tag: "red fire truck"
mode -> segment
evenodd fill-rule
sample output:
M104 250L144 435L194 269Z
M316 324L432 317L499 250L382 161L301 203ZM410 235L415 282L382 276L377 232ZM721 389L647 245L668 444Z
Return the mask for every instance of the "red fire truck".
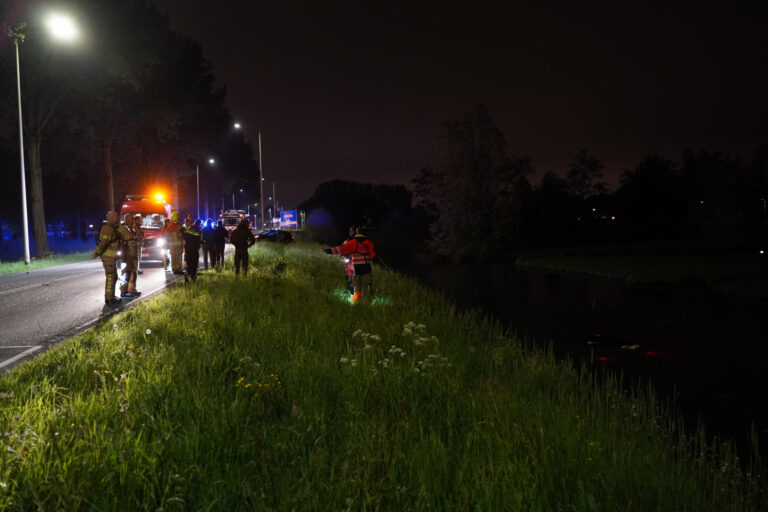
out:
M144 239L141 254L142 259L162 261L165 248L164 241L159 235L165 219L170 217L173 210L170 204L166 202L162 194L157 194L153 196L131 194L126 196L121 209L121 221L127 213L141 214L141 228L144 233Z
M242 210L226 210L221 212L220 218L223 222L223 226L226 230L230 232L236 228L243 219L248 220L250 227L251 221L246 212Z

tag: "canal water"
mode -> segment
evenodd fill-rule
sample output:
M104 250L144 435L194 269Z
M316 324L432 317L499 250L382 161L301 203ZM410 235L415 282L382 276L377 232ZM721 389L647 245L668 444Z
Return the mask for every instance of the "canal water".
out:
M480 309L496 318L512 332L533 339L541 345L551 345L557 355L619 372L636 382L651 382L663 400L674 396L690 427L701 419L710 434L734 439L742 452L749 452L752 425L757 433L763 460L768 452L768 302L723 293L708 289L639 285L605 278L518 268L512 265L447 265L414 265L406 273L452 299L459 307Z

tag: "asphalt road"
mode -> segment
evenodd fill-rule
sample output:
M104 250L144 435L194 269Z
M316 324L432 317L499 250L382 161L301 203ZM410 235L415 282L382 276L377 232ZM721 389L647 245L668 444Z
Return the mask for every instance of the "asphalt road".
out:
M135 302L150 296L184 277L165 273L161 262L142 262L141 267L143 272L138 278L137 288L143 293L140 298L125 301L117 308L104 305L105 276L100 259L87 262L64 265L50 268L0 276L0 373L52 345L64 340Z

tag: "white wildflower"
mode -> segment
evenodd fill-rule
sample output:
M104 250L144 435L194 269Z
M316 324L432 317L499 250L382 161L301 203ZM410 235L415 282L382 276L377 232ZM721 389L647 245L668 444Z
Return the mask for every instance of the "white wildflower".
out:
M341 358L340 359L340 363L345 364L348 362L348 358L347 357L343 357Z
M4 482L0 481L0 488L4 488L3 489L7 488L7 484Z
M146 329L145 333L147 334L145 335L150 335L152 331L150 330L152 329Z
M381 339L379 335L371 335L368 337L372 340L376 341L380 341Z
M353 367L357 365L357 360L355 359L351 359L350 364Z

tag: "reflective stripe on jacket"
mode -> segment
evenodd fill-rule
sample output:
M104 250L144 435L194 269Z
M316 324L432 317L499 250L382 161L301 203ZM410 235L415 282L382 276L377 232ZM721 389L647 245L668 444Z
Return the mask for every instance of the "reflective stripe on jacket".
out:
M95 252L98 256L116 258L117 256L118 246L121 239L117 230L119 226L106 222L103 222L99 232L99 242Z
M372 241L363 235L357 235L343 244L332 249L334 254L349 255L352 265L356 265L370 263L376 255Z

